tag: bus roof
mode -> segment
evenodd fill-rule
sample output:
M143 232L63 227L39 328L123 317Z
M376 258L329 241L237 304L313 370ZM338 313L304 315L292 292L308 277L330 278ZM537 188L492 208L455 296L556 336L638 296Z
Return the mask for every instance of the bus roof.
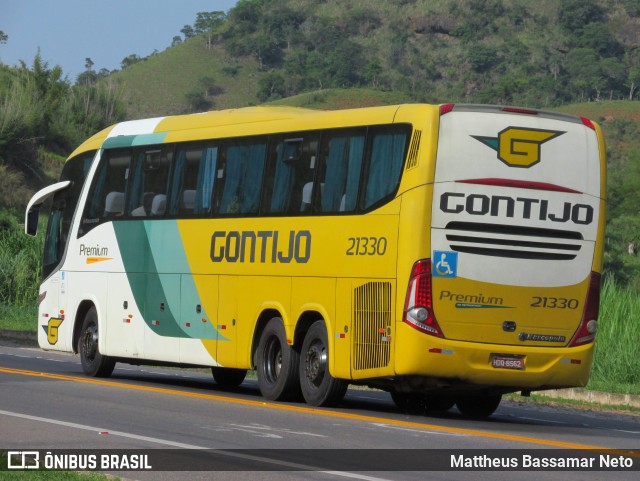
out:
M111 148L221 138L238 137L271 133L321 129L329 128L392 123L400 105L385 106L344 110L325 111L294 107L278 106L262 106L241 108L201 113L127 121L110 126L89 138L72 153L69 159L83 152L103 148ZM424 104L422 108L438 109L437 106Z

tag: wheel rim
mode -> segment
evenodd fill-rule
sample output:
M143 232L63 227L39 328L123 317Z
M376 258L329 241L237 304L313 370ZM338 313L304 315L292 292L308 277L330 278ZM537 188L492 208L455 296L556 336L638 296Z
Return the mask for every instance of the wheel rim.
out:
M274 336L269 339L269 340L265 354L265 364L264 362L265 370L265 375L268 382L272 384L276 383L282 368L282 349L279 340Z
M309 384L317 388L320 386L325 376L327 363L327 353L324 344L319 340L314 340L305 353L305 376Z
M98 347L98 335L97 326L94 324L90 324L85 331L83 337L82 344L84 357L89 363L93 363L95 359Z

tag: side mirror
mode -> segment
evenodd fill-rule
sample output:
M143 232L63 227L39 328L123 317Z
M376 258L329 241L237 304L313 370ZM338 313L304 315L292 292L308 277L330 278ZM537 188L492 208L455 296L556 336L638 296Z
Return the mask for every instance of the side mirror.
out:
M25 216L25 233L31 236L35 236L37 232L39 212L41 207L46 200L57 192L67 188L72 184L69 180L63 181L44 188L39 191L32 197L27 206Z

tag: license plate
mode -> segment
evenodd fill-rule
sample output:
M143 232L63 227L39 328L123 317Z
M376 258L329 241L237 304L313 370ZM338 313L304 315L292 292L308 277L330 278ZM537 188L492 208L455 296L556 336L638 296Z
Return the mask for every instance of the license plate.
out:
M491 354L491 363L493 368L507 369L524 370L525 368L524 356L501 355L497 354Z

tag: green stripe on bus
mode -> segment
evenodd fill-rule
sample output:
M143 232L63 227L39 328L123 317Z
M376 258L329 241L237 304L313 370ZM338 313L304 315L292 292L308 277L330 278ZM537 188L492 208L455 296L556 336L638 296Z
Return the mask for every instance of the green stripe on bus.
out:
M172 337L228 341L215 328L211 323L194 323L187 333L181 323L181 303L188 305L202 304L183 249L176 221L169 220L160 222L134 221L115 221L113 225L125 270L136 304L140 310L147 325L153 332L161 336ZM203 309L200 315L209 319L214 319L215 315L211 317ZM163 249L166 245L172 246L171 250Z
M163 132L164 133L157 133L134 135L123 135L107 138L104 142L102 148L104 149L115 148L119 148L161 144L163 143L167 133Z

